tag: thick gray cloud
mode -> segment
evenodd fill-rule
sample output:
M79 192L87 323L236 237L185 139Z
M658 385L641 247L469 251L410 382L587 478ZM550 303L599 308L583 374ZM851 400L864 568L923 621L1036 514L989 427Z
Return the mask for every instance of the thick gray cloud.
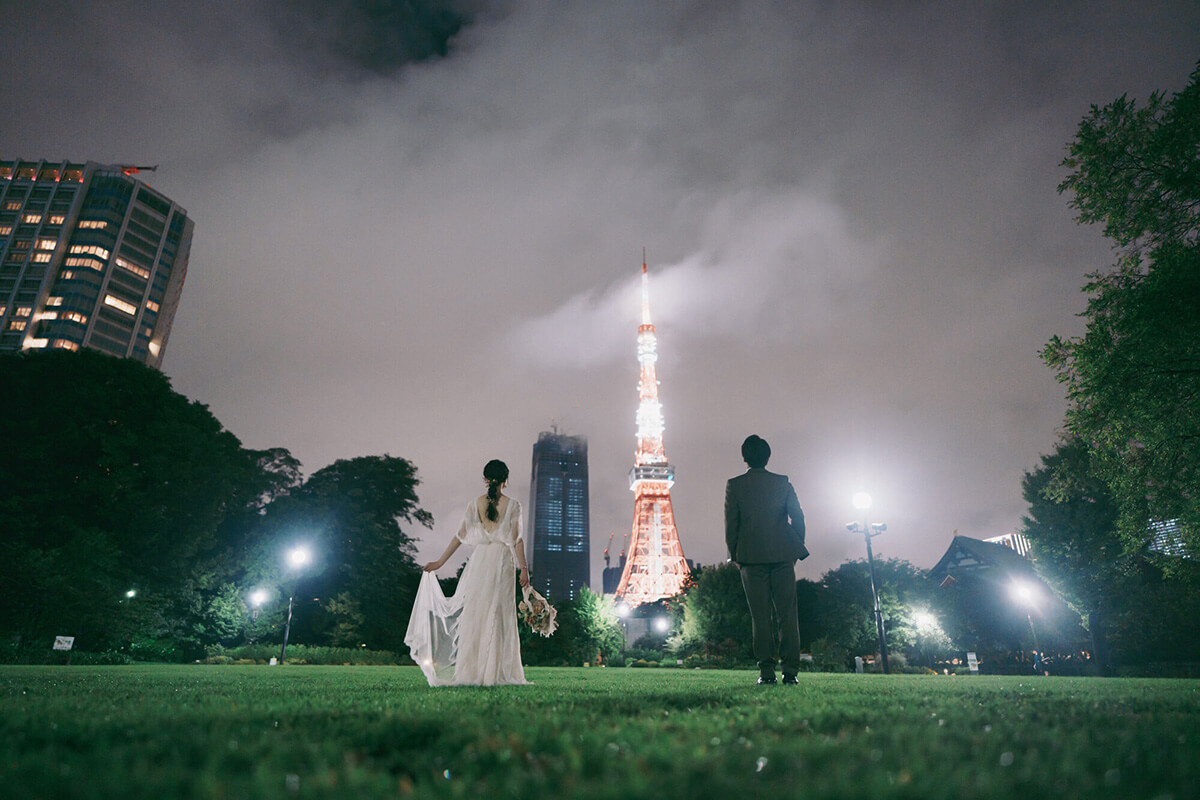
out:
M1113 258L1098 231L1077 227L1056 188L1065 144L1090 104L1181 87L1196 60L1200 10L1194 3L1014 3L643 3L301 4L253 3L2 4L9 44L0 54L9 110L0 119L0 155L162 164L150 179L198 220L190 272L164 366L178 390L205 403L251 447L288 446L312 471L339 457L386 452L411 458L421 470L423 503L438 519L421 555L440 553L488 458L503 457L514 467L513 494L527 498L530 447L551 424L591 440L593 551L628 532L633 507L625 476L633 458L637 370L635 351L641 247L648 247L668 452L679 473L673 497L686 553L705 564L722 559L722 481L741 470L737 445L751 431L772 441L775 469L791 474L808 513L812 557L801 568L808 578L862 553L862 542L846 533L852 492L867 487L889 527L878 552L931 566L954 533L994 537L1020 525L1020 475L1053 446L1064 408L1061 389L1036 355L1050 335L1078 333L1082 277ZM448 42L444 58L412 43ZM362 27L382 7L384 23Z

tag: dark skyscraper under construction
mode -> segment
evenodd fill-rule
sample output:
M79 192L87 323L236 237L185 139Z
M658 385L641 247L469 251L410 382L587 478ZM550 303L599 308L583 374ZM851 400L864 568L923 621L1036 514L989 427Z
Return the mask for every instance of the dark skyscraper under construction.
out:
M561 435L556 432L541 432L533 450L528 529L533 545L531 564L533 587L554 601L576 599L583 587L589 585L590 571L588 471L586 437Z

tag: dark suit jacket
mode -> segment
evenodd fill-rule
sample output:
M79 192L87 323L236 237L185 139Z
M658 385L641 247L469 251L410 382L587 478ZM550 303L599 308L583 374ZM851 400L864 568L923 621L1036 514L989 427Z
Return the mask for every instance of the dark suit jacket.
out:
M805 528L803 513L794 489L786 476L773 473L761 468L753 468L727 482L725 501L725 530L727 546L731 559L738 564L753 564L792 561L805 558L810 554L804 544Z

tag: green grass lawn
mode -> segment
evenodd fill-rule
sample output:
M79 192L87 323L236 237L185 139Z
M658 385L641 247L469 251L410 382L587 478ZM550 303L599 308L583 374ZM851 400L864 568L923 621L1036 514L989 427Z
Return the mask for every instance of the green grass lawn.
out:
M645 669L530 668L528 687L430 689L414 667L135 666L131 667L0 667L0 792L9 797L460 797L567 798L818 797L991 798L1200 798L1200 682L1179 680L820 675L802 676L800 687L756 687L752 672Z

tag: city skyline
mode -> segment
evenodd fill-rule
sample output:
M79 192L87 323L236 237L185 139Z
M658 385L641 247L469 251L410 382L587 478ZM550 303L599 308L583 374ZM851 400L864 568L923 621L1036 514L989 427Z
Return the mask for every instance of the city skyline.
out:
M1058 187L1065 147L1091 105L1179 90L1196 64L1200 7L1187 2L1008 4L963 9L960 4L631 4L478 2L441 57L415 59L391 32L340 24L273 1L146 5L115 3L6 4L0 66L10 79L9 112L0 117L0 159L68 158L161 166L144 180L197 221L187 281L162 368L178 391L205 405L250 448L289 447L310 474L339 458L386 453L411 459L419 471L421 504L437 519L433 530L416 529L420 560L434 559L454 531L490 457L523 465L531 440L550 427L589 438L592 539L613 542L614 560L629 526L628 465L635 454L636 365L629 356L638 312L636 266L648 247L675 485L671 494L687 557L706 565L725 559L721 512L725 479L744 470L737 447L752 432L772 443L771 470L790 475L806 513L810 557L797 570L808 579L864 554L861 538L846 533L855 491L870 491L887 533L875 540L876 555L932 567L956 533L982 540L1016 531L1025 510L1019 482L1054 447L1065 407L1062 387L1037 355L1050 336L1080 334L1084 278L1116 258L1098 228L1079 226ZM507 493L528 498L527 476L516 468ZM593 576L603 567L600 547L591 554Z

